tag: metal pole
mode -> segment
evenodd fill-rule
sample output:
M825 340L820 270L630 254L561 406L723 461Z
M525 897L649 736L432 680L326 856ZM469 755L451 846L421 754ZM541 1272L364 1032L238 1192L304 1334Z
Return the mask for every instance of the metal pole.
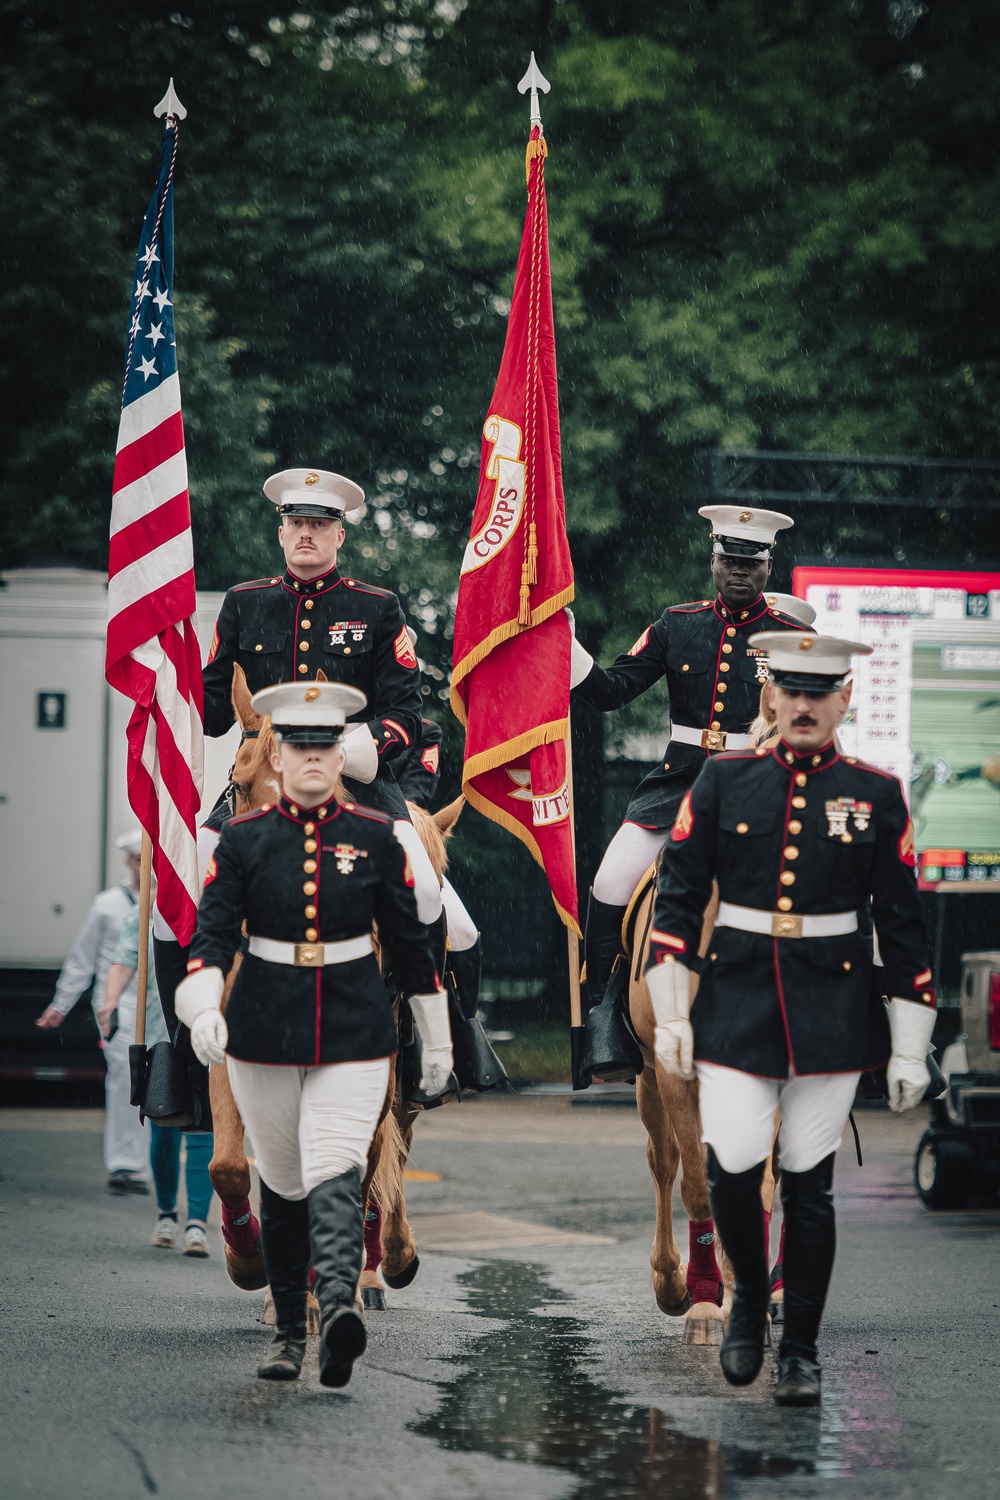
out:
M142 1046L145 1042L151 891L152 844L149 834L144 829L142 837L140 871L139 914L139 928L135 1041L136 1045Z

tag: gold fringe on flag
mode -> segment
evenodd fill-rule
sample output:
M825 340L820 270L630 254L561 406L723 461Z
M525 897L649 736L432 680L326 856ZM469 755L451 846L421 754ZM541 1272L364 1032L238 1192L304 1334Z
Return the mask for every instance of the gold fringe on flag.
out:
M548 154L548 146L544 137L528 141L526 149L526 159L525 163L526 181L530 181L530 167L532 160L540 157L545 158Z

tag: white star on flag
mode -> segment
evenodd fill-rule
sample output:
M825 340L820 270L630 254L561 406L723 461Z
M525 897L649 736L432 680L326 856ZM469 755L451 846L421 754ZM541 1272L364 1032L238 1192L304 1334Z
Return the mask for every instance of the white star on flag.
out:
M155 294L153 299L157 306L159 313L162 314L165 307L172 306L172 304L165 288L162 288Z
M141 253L139 258L143 260L148 270L152 262L158 261L159 257L156 253L156 249L155 244L151 244L147 250Z
M147 281L144 279L136 284L135 297L140 301L153 295L149 290Z
M144 379L148 379L150 375L156 374L155 360L142 358L140 362L140 367L139 372L143 375Z
M160 324L150 324L150 331L145 337L152 341L155 347L159 341L165 337Z

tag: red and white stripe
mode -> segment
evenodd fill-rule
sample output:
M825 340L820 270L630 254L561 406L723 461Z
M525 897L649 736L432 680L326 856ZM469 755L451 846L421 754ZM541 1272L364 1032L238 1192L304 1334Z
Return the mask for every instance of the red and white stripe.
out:
M128 792L130 804L152 841L158 910L179 941L186 945L194 933L199 888L196 831L203 779L203 697L200 653L195 624L196 599L190 512L179 383L176 373L122 410L114 475L109 566L109 615L106 675L110 684L136 703L128 728Z

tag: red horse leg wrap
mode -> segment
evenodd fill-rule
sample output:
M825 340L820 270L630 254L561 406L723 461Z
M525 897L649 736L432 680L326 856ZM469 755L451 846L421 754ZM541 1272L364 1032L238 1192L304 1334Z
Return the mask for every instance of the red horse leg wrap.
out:
M714 1224L712 1219L701 1221L689 1221L689 1257L686 1281L687 1287L694 1301L718 1304L722 1278L716 1254Z
M783 1273L783 1258L785 1234L785 1224L783 1219L780 1235L777 1261L772 1271L771 1282L771 1292L784 1288Z
M237 1256L243 1259L250 1259L255 1255L260 1235L260 1223L251 1210L249 1198L244 1198L239 1205L232 1207L222 1204L222 1232L225 1241Z
M376 1206L367 1209L365 1214L364 1231L364 1240L365 1258L364 1269L370 1271L378 1271L382 1259L381 1236L381 1210Z

